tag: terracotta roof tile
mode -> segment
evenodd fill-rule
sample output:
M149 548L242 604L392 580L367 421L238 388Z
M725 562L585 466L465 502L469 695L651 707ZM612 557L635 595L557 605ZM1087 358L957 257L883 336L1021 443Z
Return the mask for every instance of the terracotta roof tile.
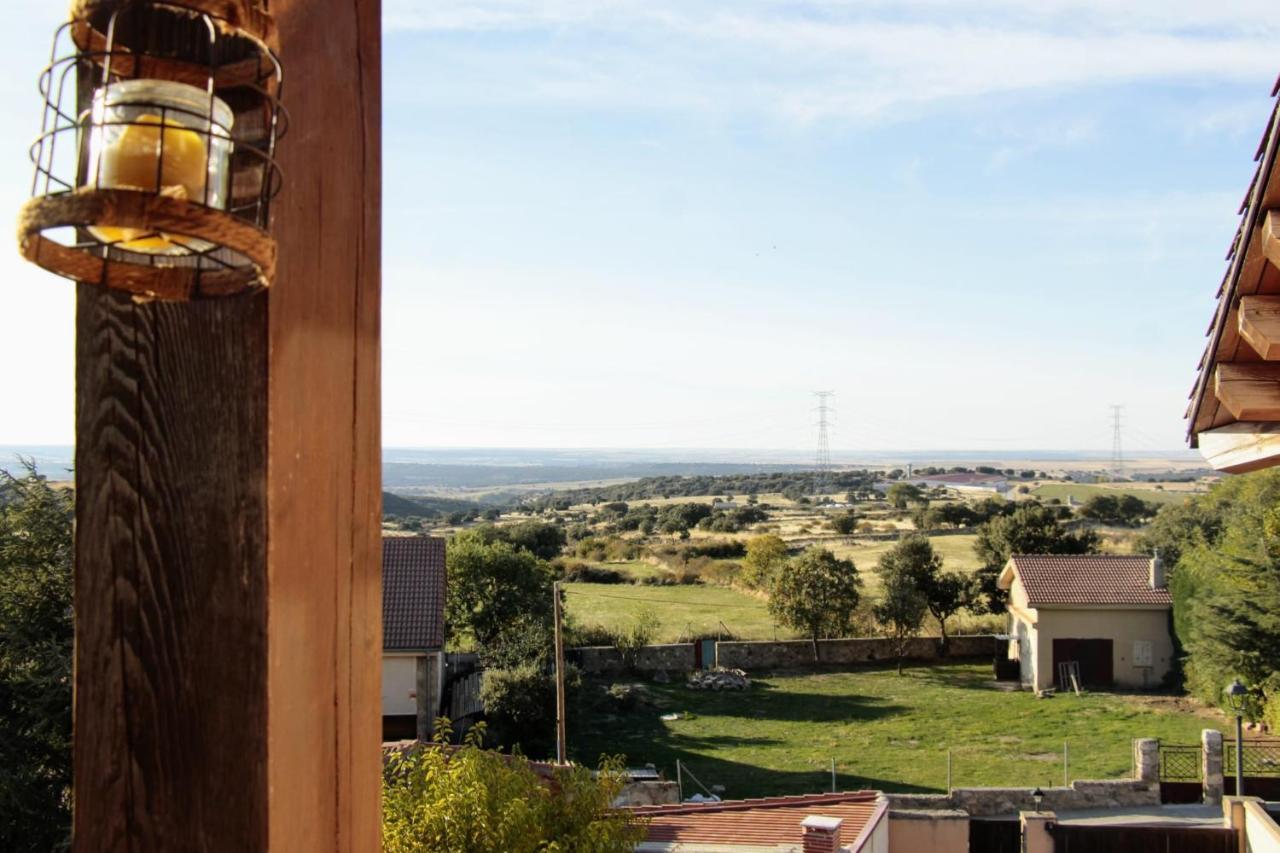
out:
M1150 557L1142 556L1088 555L1018 555L1011 558L1015 572L1027 593L1031 608L1049 604L1111 605L1170 605L1171 599L1168 588L1154 589L1149 584Z
M444 612L446 579L445 560L445 540L438 538L416 537L385 537L383 541L382 571L383 605L383 646L385 650L414 650L443 648L444 639Z
M649 821L646 842L662 844L781 845L803 845L802 821L809 816L818 815L842 818L841 843L851 849L865 828L881 818L885 809L884 802L874 790L841 793L637 807L632 809L635 814Z

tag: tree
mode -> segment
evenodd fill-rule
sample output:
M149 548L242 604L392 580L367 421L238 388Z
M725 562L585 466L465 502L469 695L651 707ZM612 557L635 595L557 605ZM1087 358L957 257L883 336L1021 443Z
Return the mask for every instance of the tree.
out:
M917 487L909 483L895 483L886 489L886 498L895 508L904 509L910 502L920 502L923 498L923 492Z
M818 546L811 546L798 556L788 561L776 577L769 603L770 612L783 624L805 633L812 641L815 662L819 657L817 639L843 636L850 630L860 597L861 580L852 561L837 558L829 551Z
M446 605L447 624L451 632L469 631L481 647L491 644L498 638L503 628L525 615L546 621L551 616L554 573L552 567L529 552L502 541L485 542L486 536L475 530L454 535L446 552L448 579Z
M878 622L887 629L897 657L897 673L902 675L903 663L910 639L919 633L927 608L926 598L919 589L907 566L896 561L881 564L878 570L882 580L881 597L873 612Z
M1123 494L1116 495L1106 494L1095 494L1085 501L1079 512L1080 517L1105 525L1122 526L1139 526L1155 516L1159 508L1157 504L1146 502L1133 495Z
M945 656L948 645L947 620L969 603L969 579L958 572L942 572L942 560L927 537L920 535L910 535L899 540L893 548L882 556L878 565L878 572L883 575L887 573L903 573L923 597L928 610L939 623L942 652Z
M785 541L775 534L765 534L751 538L746 545L746 553L742 563L743 567L742 575L744 582L753 587L763 589L770 589L780 568L787 560L787 547Z
M644 838L644 826L626 810L612 808L612 802L626 782L621 759L605 759L597 776L582 766L554 768L547 779L539 776L523 758L480 749L483 726L472 728L462 748L450 750L445 745L451 732L446 719L437 726L437 743L391 756L384 767L382 840L385 853L540 853L546 851L600 851L604 853L629 853Z
M0 849L15 851L46 851L65 845L70 835L71 742L72 728L72 536L73 498L70 491L55 489L28 464L25 474L16 477L0 471L0 769Z
M528 551L541 560L551 560L560 554L566 542L566 531L561 526L543 521L530 520L497 529L500 536L514 546Z
M850 535L856 530L858 519L857 513L851 512L846 512L832 517L831 524L834 530L841 535Z
M974 548L982 566L975 575L974 599L981 601L991 613L1000 613L1004 611L1005 593L997 587L998 577L1010 557L1016 554L1084 554L1096 551L1099 539L1096 533L1088 529L1072 531L1059 524L1054 510L1037 504L1018 506L1011 514L994 517L980 526Z
M1240 476L1216 485L1209 495L1196 501L1198 509L1186 513L1170 512L1166 518L1182 518L1187 524L1181 554L1170 579L1176 633L1187 654L1185 667L1188 688L1207 703L1222 704L1224 685L1237 676L1250 687L1246 714L1255 720L1264 716L1271 725L1280 724L1280 677L1274 662L1280 658L1280 469Z

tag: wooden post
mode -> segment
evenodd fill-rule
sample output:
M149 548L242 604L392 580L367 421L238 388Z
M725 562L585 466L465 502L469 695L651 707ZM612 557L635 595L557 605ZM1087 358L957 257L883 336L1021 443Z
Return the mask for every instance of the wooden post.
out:
M75 850L374 851L379 847L380 501L379 331L380 159L380 12L378 0L271 0L286 70L290 132L280 148L285 184L275 208L279 274L270 292L191 303L134 303L129 297L80 284L77 293L75 800Z
M553 598L555 657L556 703L557 731L556 735L557 763L562 764L567 763L567 751L565 705L564 656L562 624L561 585L558 581L553 586Z

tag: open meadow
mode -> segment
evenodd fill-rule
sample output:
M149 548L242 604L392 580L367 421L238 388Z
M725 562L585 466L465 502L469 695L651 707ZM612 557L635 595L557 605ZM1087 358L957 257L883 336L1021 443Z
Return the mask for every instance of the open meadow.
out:
M1045 786L1063 783L1063 741L1068 745L1068 774L1071 779L1120 778L1131 774L1131 740L1151 736L1173 743L1196 744L1203 728L1227 729L1226 720L1186 699L1144 694L1090 693L1038 700L1032 692L1003 689L992 680L990 664L961 664L909 667L901 677L890 668L811 674L760 674L747 692L690 690L681 683L641 685L639 701L628 710L605 703L571 718L570 757L594 766L602 753L623 753L631 767L651 763L674 780L677 758L706 786L724 785L724 795L730 798L829 791L831 760L835 759L839 789L938 792L946 789L947 750L952 751L953 786ZM585 687L601 696L603 685L598 682ZM662 715L679 712L681 719L664 721Z

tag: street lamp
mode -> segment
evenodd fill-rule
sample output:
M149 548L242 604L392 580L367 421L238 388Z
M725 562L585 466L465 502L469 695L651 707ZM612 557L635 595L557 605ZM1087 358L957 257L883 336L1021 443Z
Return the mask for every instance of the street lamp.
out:
M1236 796L1243 796L1243 712L1248 691L1245 685L1237 677L1225 690L1229 706L1236 716L1236 758L1235 762Z
M1035 810L1037 813L1041 811L1041 805L1044 795L1042 790L1038 785L1031 794L1035 805Z

